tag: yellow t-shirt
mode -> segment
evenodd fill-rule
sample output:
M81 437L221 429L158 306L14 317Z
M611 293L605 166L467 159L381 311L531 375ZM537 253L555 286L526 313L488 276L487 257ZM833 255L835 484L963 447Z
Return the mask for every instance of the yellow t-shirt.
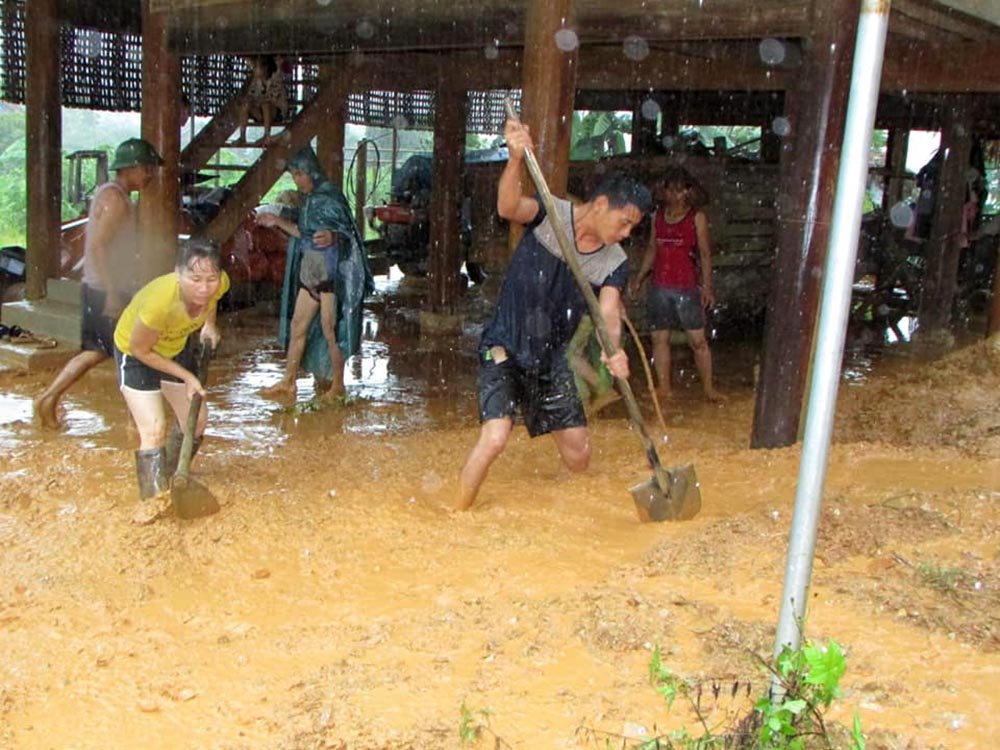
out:
M221 282L218 290L202 313L194 318L190 317L180 296L180 282L175 271L156 278L143 287L132 299L121 315L115 328L114 341L117 348L125 354L130 354L130 338L137 319L161 335L153 347L155 352L171 360L183 350L189 335L202 327L210 311L215 309L220 298L230 289L230 281L226 272L221 272Z

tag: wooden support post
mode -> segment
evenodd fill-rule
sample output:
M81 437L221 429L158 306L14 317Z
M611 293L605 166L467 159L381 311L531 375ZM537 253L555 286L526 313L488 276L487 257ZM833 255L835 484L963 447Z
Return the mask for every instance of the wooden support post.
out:
M643 104L648 100L654 100L652 96L645 92L640 92L634 97L632 116L632 153L641 155L655 152L657 148L657 118L650 119L643 114Z
M364 212L364 207L367 191L367 164L368 144L366 140L361 140L357 145L355 164L355 217L356 225L361 236L365 237L366 223Z
M61 182L61 107L58 0L31 0L26 7L26 83L27 240L25 296L29 300L37 300L46 296L46 279L58 275L60 262Z
M777 254L774 262L772 287L768 300L765 336L750 447L763 448L786 446L796 442L818 304L818 298L843 135L858 8L856 0L833 0L815 5L814 35L806 46L802 70L793 79L797 86L786 94L785 102L791 126L789 151L784 154L779 189Z
M347 90L344 65L324 63L320 65L320 81L335 88L334 99L341 98L341 106L334 105L330 112L330 117L322 126L318 134L317 143L317 155L324 172L333 184L339 187L343 186L345 137L347 102Z
M971 124L969 120L967 103L964 98L953 107L947 108L941 139L940 151L944 156L938 180L938 188L929 236L924 249L926 262L918 312L918 338L925 343L944 333L950 323L961 250L959 243L962 223L962 212L966 197L966 182L971 146Z
M564 197L567 189L570 145L577 70L578 42L573 43L575 38L573 0L528 0L525 21L525 42L522 72L522 116L532 135L535 155L552 193ZM509 246L511 252L521 237L521 227L512 225ZM525 194L534 194L535 189L526 171L523 180Z
M903 177L908 149L910 131L908 129L892 128L888 132L886 168L889 176L886 181L882 207L886 213L903 198L905 182Z
M460 229L461 186L465 147L466 123L466 91L443 84L438 90L435 111L433 162L433 188L430 209L430 260L429 264L431 312L450 314L459 296L460 269L462 261Z
M179 119L180 97L180 58L168 46L167 13L151 11L151 0L142 0L142 108L141 127L142 137L154 146L165 164L154 172L153 178L140 197L139 213L141 266L146 277L138 281L144 283L161 274L169 272L175 264L180 205L179 180L180 136Z

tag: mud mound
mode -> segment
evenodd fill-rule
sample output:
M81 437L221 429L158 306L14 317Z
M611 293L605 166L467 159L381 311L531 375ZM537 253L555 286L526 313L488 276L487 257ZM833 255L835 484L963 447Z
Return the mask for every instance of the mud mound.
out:
M905 446L954 447L974 455L993 456L1000 454L1000 350L1000 338L995 337L954 352L936 361L920 364L910 362L892 373L874 376L863 388L843 388L841 392L835 438L839 442L870 441Z

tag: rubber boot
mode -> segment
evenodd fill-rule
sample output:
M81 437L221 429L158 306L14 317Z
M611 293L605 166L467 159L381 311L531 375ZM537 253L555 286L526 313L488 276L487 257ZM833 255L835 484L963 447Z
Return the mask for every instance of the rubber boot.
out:
M165 449L161 447L153 449L139 450L135 452L137 478L138 482L140 500L146 500L169 488L169 477L164 470Z
M168 437L164 447L165 452L164 465L164 471L168 479L175 474L179 463L180 454L183 441L183 432L175 422L172 432ZM192 450L192 459L197 453L199 448L203 441L203 436L199 436L193 439Z

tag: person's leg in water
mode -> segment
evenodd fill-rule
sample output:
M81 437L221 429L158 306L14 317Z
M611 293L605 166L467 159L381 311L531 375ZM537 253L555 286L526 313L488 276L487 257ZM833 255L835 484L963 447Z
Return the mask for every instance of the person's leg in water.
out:
M670 329L663 330L655 330L651 332L653 355L653 366L657 382L656 392L661 399L668 399L672 396L671 377Z
M121 391L139 432L140 444L135 454L137 477L140 499L145 500L166 490L169 486L169 481L164 464L164 446L167 430L167 420L161 391L140 390L122 386Z
M493 462L501 455L512 432L513 420L507 417L484 420L482 425L480 435L459 474L459 483L455 509L461 511L467 510L472 506Z
M104 352L89 350L83 350L73 357L62 369L48 387L33 399L33 410L36 417L45 428L56 428L60 426L57 409L60 400L64 393L78 381L88 371L108 358Z
M712 359L704 328L686 331L690 345L693 351L696 366L701 380L704 393L706 399L713 402L719 402L725 400L724 396L715 389L713 384Z
M589 429L585 427L573 427L555 431L550 433L558 449L563 462L572 473L581 472L588 469L591 452L589 437Z
M299 288L291 324L290 339L288 348L285 371L283 378L273 385L261 390L261 394L267 397L274 397L294 399L297 393L296 380L301 360L304 352L308 330L313 319L320 308L320 303L311 296L307 290Z
M183 383L165 380L160 382L164 398L171 407L175 420L171 426L170 433L165 442L167 446L167 456L165 466L171 476L176 470L184 432L186 428L191 402L187 397L186 388ZM192 456L196 453L200 446L207 423L208 413L207 403L203 398L195 429Z
M337 342L336 330L337 303L335 294L325 292L320 294L320 315L321 327L328 346L331 363L331 379L328 389L321 394L317 391L317 396L326 401L333 401L343 398L346 393L344 385L344 372L345 360Z

